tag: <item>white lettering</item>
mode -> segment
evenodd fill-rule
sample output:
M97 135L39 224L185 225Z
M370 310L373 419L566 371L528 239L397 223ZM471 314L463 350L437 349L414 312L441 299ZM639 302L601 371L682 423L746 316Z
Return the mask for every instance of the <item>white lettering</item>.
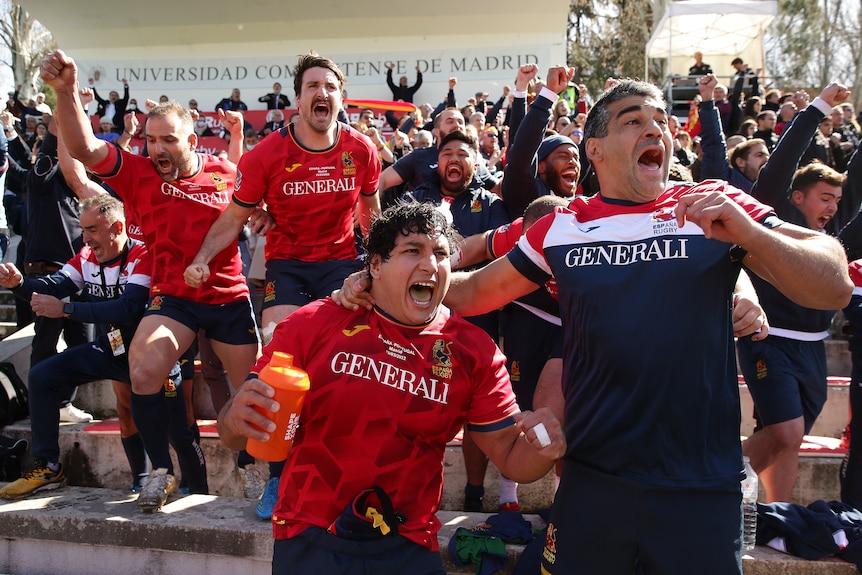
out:
M211 190L199 193L189 193L179 189L167 182L163 182L161 186L162 193L169 196L176 197L208 205L219 204L225 204L230 201L231 195L231 191L219 191Z
M406 369L400 368L387 362L374 359L366 356L344 352L338 352L331 359L330 368L334 374L343 374L369 381L376 381L383 385L436 403L447 404L448 399L449 383L433 378L427 379L423 376Z
M352 191L356 186L356 177L349 177L340 179L326 179L306 181L291 181L285 182L283 189L283 193L288 196L297 196L302 195L332 193Z
M655 240L633 244L612 244L601 246L581 246L570 249L565 255L565 265L570 268L592 266L607 264L615 266L623 266L646 261L657 261L671 259L687 259L687 238Z

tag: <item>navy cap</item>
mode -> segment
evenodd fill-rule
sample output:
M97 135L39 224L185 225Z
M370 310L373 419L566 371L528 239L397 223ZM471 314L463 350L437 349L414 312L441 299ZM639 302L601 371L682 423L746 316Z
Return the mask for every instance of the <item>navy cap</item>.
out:
M537 154L539 162L543 161L553 150L562 145L568 145L577 146L569 137L558 135L553 135L543 140L539 147Z

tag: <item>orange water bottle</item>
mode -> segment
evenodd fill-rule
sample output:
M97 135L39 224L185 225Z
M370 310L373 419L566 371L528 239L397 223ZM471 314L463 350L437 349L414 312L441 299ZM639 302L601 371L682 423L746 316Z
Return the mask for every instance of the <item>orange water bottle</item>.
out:
M259 379L275 389L274 399L280 404L279 410L273 413L258 407L254 407L263 414L274 419L277 427L270 435L270 441L264 442L249 438L247 442L247 450L254 458L274 462L285 460L292 444L299 422L299 418L304 398L310 386L308 374L303 370L293 365L293 355L281 352L274 352L269 363L259 372Z

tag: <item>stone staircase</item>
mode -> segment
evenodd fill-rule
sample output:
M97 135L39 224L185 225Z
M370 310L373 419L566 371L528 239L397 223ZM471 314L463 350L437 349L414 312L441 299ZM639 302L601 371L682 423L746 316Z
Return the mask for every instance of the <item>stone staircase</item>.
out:
M233 454L214 437L203 437L202 446L207 459L211 495L173 496L161 514L145 515L138 512L133 496L125 491L129 484L128 470L118 435L85 432L86 424L62 424L60 445L71 486L17 502L0 501L0 574L45 575L93 573L96 565L101 573L207 574L216 575L240 572L270 574L271 530L268 523L257 520L253 513L254 501L243 499ZM499 474L492 464L486 476L485 513L465 513L460 510L466 476L458 442L447 447L444 464L445 479L439 517L443 526L439 538L448 574L475 573L473 566L456 566L449 560L446 545L457 527L482 523L489 513L495 513L499 492ZM759 547L743 558L745 575L788 574L832 575L857 573L855 566L838 560L811 562ZM838 474L840 455L803 454L793 501L804 505L815 499L839 499ZM847 421L848 385L836 381L829 389L828 405L812 433L829 437L839 437ZM519 498L524 515L537 529L545 526L535 512L549 507L553 499L553 478L551 474L540 481L519 487ZM75 404L102 418L114 415L114 400L109 381L101 381L81 387ZM12 361L26 381L32 325L0 342L0 361ZM211 419L213 415L206 384L198 378L195 382L195 411L198 418ZM740 385L744 419L741 433L748 434L752 428L750 400L746 386ZM4 429L4 435L29 439L29 422L25 420ZM512 560L504 573L510 573L523 547L511 544L507 549ZM842 342L836 342L830 354L841 357ZM258 464L264 478L269 474L265 464Z
M0 341L13 333L17 331L16 318L16 313L14 301L14 295L8 290L4 288L0 288Z

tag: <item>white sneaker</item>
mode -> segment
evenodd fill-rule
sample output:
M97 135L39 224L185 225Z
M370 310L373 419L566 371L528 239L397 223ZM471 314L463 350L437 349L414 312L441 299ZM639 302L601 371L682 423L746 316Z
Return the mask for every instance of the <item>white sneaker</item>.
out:
M60 421L62 422L83 423L87 423L93 421L93 416L69 403L59 409Z

